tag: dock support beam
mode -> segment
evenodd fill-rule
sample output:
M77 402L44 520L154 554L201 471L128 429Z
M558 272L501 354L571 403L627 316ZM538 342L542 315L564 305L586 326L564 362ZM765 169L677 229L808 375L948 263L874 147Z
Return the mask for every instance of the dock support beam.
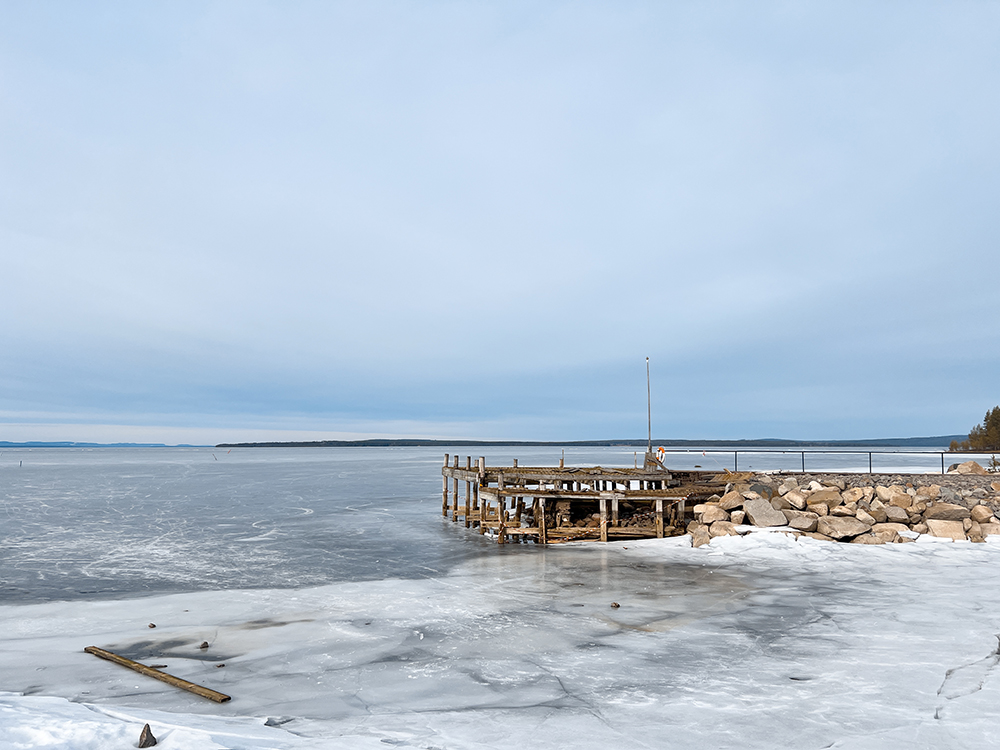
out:
M544 498L538 498L538 516L536 520L536 525L539 530L539 542L543 545L547 545L547 536L545 500Z
M452 522L457 523L458 519L459 487L459 481L457 477L453 479L452 513ZM459 457L456 453L454 457L453 468L459 468Z
M657 498L655 501L655 516L656 532L657 538L664 538L663 498Z
M448 476L443 476L443 485L442 508L442 515L447 518L448 512ZM448 468L450 457L450 455L446 453L444 459L444 466Z
M469 528L471 524L471 506L472 484L470 481L465 481L465 503L464 524L466 528ZM466 467L467 470L471 470L471 456L467 456Z

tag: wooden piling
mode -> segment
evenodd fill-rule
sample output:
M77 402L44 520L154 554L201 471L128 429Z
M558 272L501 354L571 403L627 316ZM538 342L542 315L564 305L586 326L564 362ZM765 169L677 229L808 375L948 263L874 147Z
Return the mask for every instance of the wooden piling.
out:
M655 514L656 534L657 538L664 538L663 508L663 498L655 498Z
M536 525L539 530L539 542L543 545L547 545L547 531L545 502L545 498L538 498L539 510L536 521Z
M459 489L459 481L457 477L453 478L452 497L452 522L457 523L458 519ZM459 455L454 455L453 468L457 469L459 466Z
M448 513L448 479L447 475L443 475L443 489L442 512L443 517L447 517ZM448 467L450 458L449 454L446 453L444 459L444 466Z
M607 499L602 497L599 501L600 511L600 540L607 543L608 539L607 529L608 525Z
M498 481L497 506L498 533L497 540L497 544L504 544L506 540L505 510L506 502L502 492L504 488L504 479L503 474L498 474Z

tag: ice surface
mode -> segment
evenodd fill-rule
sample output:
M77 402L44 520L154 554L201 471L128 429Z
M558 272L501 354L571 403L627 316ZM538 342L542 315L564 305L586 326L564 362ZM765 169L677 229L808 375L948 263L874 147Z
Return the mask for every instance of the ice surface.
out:
M362 746L498 747L525 742L544 747L676 746L695 747L993 747L999 739L997 661L1000 594L990 582L1000 559L1000 546L963 544L866 546L793 540L779 533L715 539L710 547L694 549L672 540L559 548L530 556L487 555L434 579L339 583L310 589L203 592L124 601L62 602L0 607L0 675L7 694L0 703L0 746L106 747L136 736L148 720L166 748ZM234 696L229 704L216 705L82 653L85 645L100 645Z
M387 486L362 487L342 502L371 508L358 521L368 528L377 512L404 514L416 539L438 544L436 572L413 573L402 534L388 528L387 547L355 547L356 567L329 575L323 585L243 589L217 586L140 598L120 592L61 600L44 587L0 607L0 722L0 747L132 748L147 721L165 748L575 747L795 748L992 748L998 744L1000 590L993 585L1000 545L943 542L876 546L827 543L772 532L714 539L710 546L692 550L686 538L602 544L496 547L442 518L432 507L410 512L441 488L437 476L426 493L372 502ZM234 696L228 704L215 704L83 653L88 644L107 648ZM307 566L293 548L298 528L278 512L269 581ZM290 507L280 467L269 465L245 485L262 498L272 493ZM166 545L166 555L152 559L146 579L154 583L191 569ZM333 534L339 516L302 491L303 505L327 520L307 534ZM144 539L155 538L143 522L150 505L139 502L130 529ZM224 555L246 535L245 528L216 538ZM390 576L364 556L384 552L398 569ZM99 534L80 556L99 561ZM78 583L79 568L71 563L64 578L70 589ZM299 465L303 485L326 486ZM22 521L16 536L31 550L33 542ZM243 523L236 504L218 515ZM159 518L173 521L184 506L178 492L177 508ZM127 484L108 481L112 494L124 496ZM195 504L211 517L210 495ZM248 507L265 512L264 499ZM2 570L18 569L8 557Z

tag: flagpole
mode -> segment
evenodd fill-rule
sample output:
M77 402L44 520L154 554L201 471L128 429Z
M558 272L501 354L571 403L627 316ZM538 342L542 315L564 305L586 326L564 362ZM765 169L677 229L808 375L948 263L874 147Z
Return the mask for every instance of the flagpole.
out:
M647 454L651 454L651 394L650 385L649 362L649 356L646 357L647 381L647 406L648 428L648 435Z

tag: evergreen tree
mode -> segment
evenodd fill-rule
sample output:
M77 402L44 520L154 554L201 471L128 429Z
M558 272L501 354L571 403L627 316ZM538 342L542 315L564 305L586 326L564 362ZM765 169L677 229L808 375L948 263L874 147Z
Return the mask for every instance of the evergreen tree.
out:
M969 445L974 450L1000 450L1000 405L986 413L983 423L972 428L969 434Z
M982 424L974 426L970 432L967 440L960 442L953 440L948 450L979 451L989 451L1000 450L1000 405L987 412Z

